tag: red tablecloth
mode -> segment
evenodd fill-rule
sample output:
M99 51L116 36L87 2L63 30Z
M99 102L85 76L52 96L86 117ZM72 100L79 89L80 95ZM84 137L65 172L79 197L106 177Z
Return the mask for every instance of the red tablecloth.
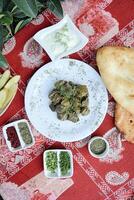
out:
M94 134L97 135L104 135L108 140L110 144L110 151L108 156L104 159L99 160L92 157L88 154L87 144L89 137L74 143L58 143L50 140L44 137L34 129L31 124L33 133L36 139L36 144L32 147L12 154L8 149L5 143L2 132L2 126L6 123L22 118L27 118L24 107L24 93L28 81L35 71L45 63L50 61L48 56L43 50L32 38L37 31L58 21L48 10L41 14L6 43L3 52L9 62L12 73L22 75L17 94L11 105L6 112L0 119L0 183L0 193L5 200L43 200L47 199L72 200L121 200L134 199L134 146L122 139L120 134L114 126L114 101L109 93L109 102L107 114L102 124ZM122 45L134 47L134 0L66 0L63 2L64 12L69 14L78 27L89 39L89 43L79 52L70 56L70 57L81 60L88 63L92 66L97 69L95 61L95 55L96 49L103 45ZM74 163L74 177L67 179L48 179L44 176L43 171L42 154L44 149L61 147L71 149L73 153Z

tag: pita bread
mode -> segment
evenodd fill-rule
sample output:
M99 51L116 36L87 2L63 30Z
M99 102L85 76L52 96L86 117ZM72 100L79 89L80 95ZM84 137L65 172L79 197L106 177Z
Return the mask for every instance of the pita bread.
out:
M103 47L98 50L97 55L97 64L102 78L107 88L116 101L117 102L128 111L133 114L134 114L134 49L125 47Z
M123 133L126 140L132 143L134 143L134 114L133 116L130 112L126 111L123 107L118 104L116 104L115 111L115 124L117 128L118 128L121 133Z

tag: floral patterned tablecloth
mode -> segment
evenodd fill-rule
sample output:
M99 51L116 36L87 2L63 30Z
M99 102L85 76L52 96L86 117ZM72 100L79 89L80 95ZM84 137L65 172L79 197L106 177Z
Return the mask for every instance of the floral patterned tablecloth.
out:
M31 126L36 141L35 145L30 148L15 153L11 153L6 146L2 131L2 126L7 123L22 118L27 118L24 107L24 95L26 86L28 81L35 71L45 63L50 61L49 57L43 50L31 37L38 31L55 23L59 20L47 10L41 14L6 43L3 49L3 53L6 57L10 65L10 69L13 74L21 74L21 79L18 91L12 103L4 115L0 119L0 193L5 200L53 200L57 199L62 200L123 200L134 199L134 146L123 139L114 124L114 107L115 103L110 93L107 114L102 124L93 135L103 135L110 142L110 151L107 157L103 159L96 159L90 156L88 152L87 145L90 136L80 141L72 143L60 143L47 139L38 132ZM95 59L96 49L104 45L114 45L134 47L134 0L65 0L63 3L64 12L70 15L70 16L79 29L89 38L89 43L79 52L68 57L81 60L89 64L97 70ZM52 148L63 148L72 149L74 161L74 177L67 179L49 179L45 177L43 171L42 154L45 149Z

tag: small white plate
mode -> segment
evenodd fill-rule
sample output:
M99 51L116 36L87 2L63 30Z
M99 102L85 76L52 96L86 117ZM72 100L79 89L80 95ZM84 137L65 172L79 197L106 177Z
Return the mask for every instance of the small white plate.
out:
M109 144L107 140L103 137L99 136L94 136L96 137L93 137L89 140L88 147L89 152L93 157L98 158L103 158L108 154L109 150ZM97 140L95 139L100 139L104 141L106 143L106 147L105 151L101 154L96 154L91 151L91 145L94 140Z
M42 46L48 54L52 60L55 60L64 57L68 55L76 52L83 48L88 42L88 38L85 37L79 30L72 21L69 16L66 15L61 21L56 24L49 27L43 29L36 33L33 38Z
M80 140L92 134L101 124L106 114L107 110L108 102L108 98L107 91L98 73L94 69L84 62L72 59L62 59L54 62L50 62L39 69L33 76L30 80L26 89L25 96L25 108L29 119L35 128L42 134L50 139L62 142L71 142ZM86 85L88 89L89 95L89 107L90 113L86 116L79 116L79 120L76 124L68 120L62 121L57 118L56 112L52 112L49 106L50 104L50 100L48 96L50 92L54 89L55 82L61 80L71 81L76 84Z
M25 119L20 119L22 120L18 120L5 125L4 127L3 125L3 134L6 141L6 143L8 147L11 152L16 152L20 150L25 149L32 146L33 144L34 146L35 140L32 133L30 126L27 120ZM14 127L17 133L20 143L21 146L17 148L13 148L11 145L10 141L8 139L6 130L8 127L12 127L12 126ZM18 123L19 123L21 122L25 122L27 125L29 129L30 134L32 138L32 143L28 144L25 144L23 140L19 130Z
M44 171L46 177L51 178L68 178L73 176L73 156L71 150L59 149L54 149L50 150L46 150L43 155L43 159ZM60 160L60 153L63 152L67 152L69 154L70 158L70 169L66 175L64 176L62 176L60 168L60 162L59 164ZM46 161L46 157L48 152L53 152L57 153L57 166L58 166L56 171L55 173L51 173L47 168L46 163L45 159Z

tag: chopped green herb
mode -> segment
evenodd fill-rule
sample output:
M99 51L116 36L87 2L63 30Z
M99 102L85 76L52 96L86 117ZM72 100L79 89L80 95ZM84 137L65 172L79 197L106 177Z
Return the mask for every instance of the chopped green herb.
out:
M55 173L58 166L57 165L57 153L55 152L48 152L46 155L46 164L47 170L51 172L51 173Z
M71 160L70 162L70 156L68 152L61 152L60 155L60 168L62 176L66 175L70 169L71 167L71 162L70 164Z
M104 140L100 139L95 139L91 144L91 146L90 147L92 152L96 154L102 154L106 149L106 144Z

